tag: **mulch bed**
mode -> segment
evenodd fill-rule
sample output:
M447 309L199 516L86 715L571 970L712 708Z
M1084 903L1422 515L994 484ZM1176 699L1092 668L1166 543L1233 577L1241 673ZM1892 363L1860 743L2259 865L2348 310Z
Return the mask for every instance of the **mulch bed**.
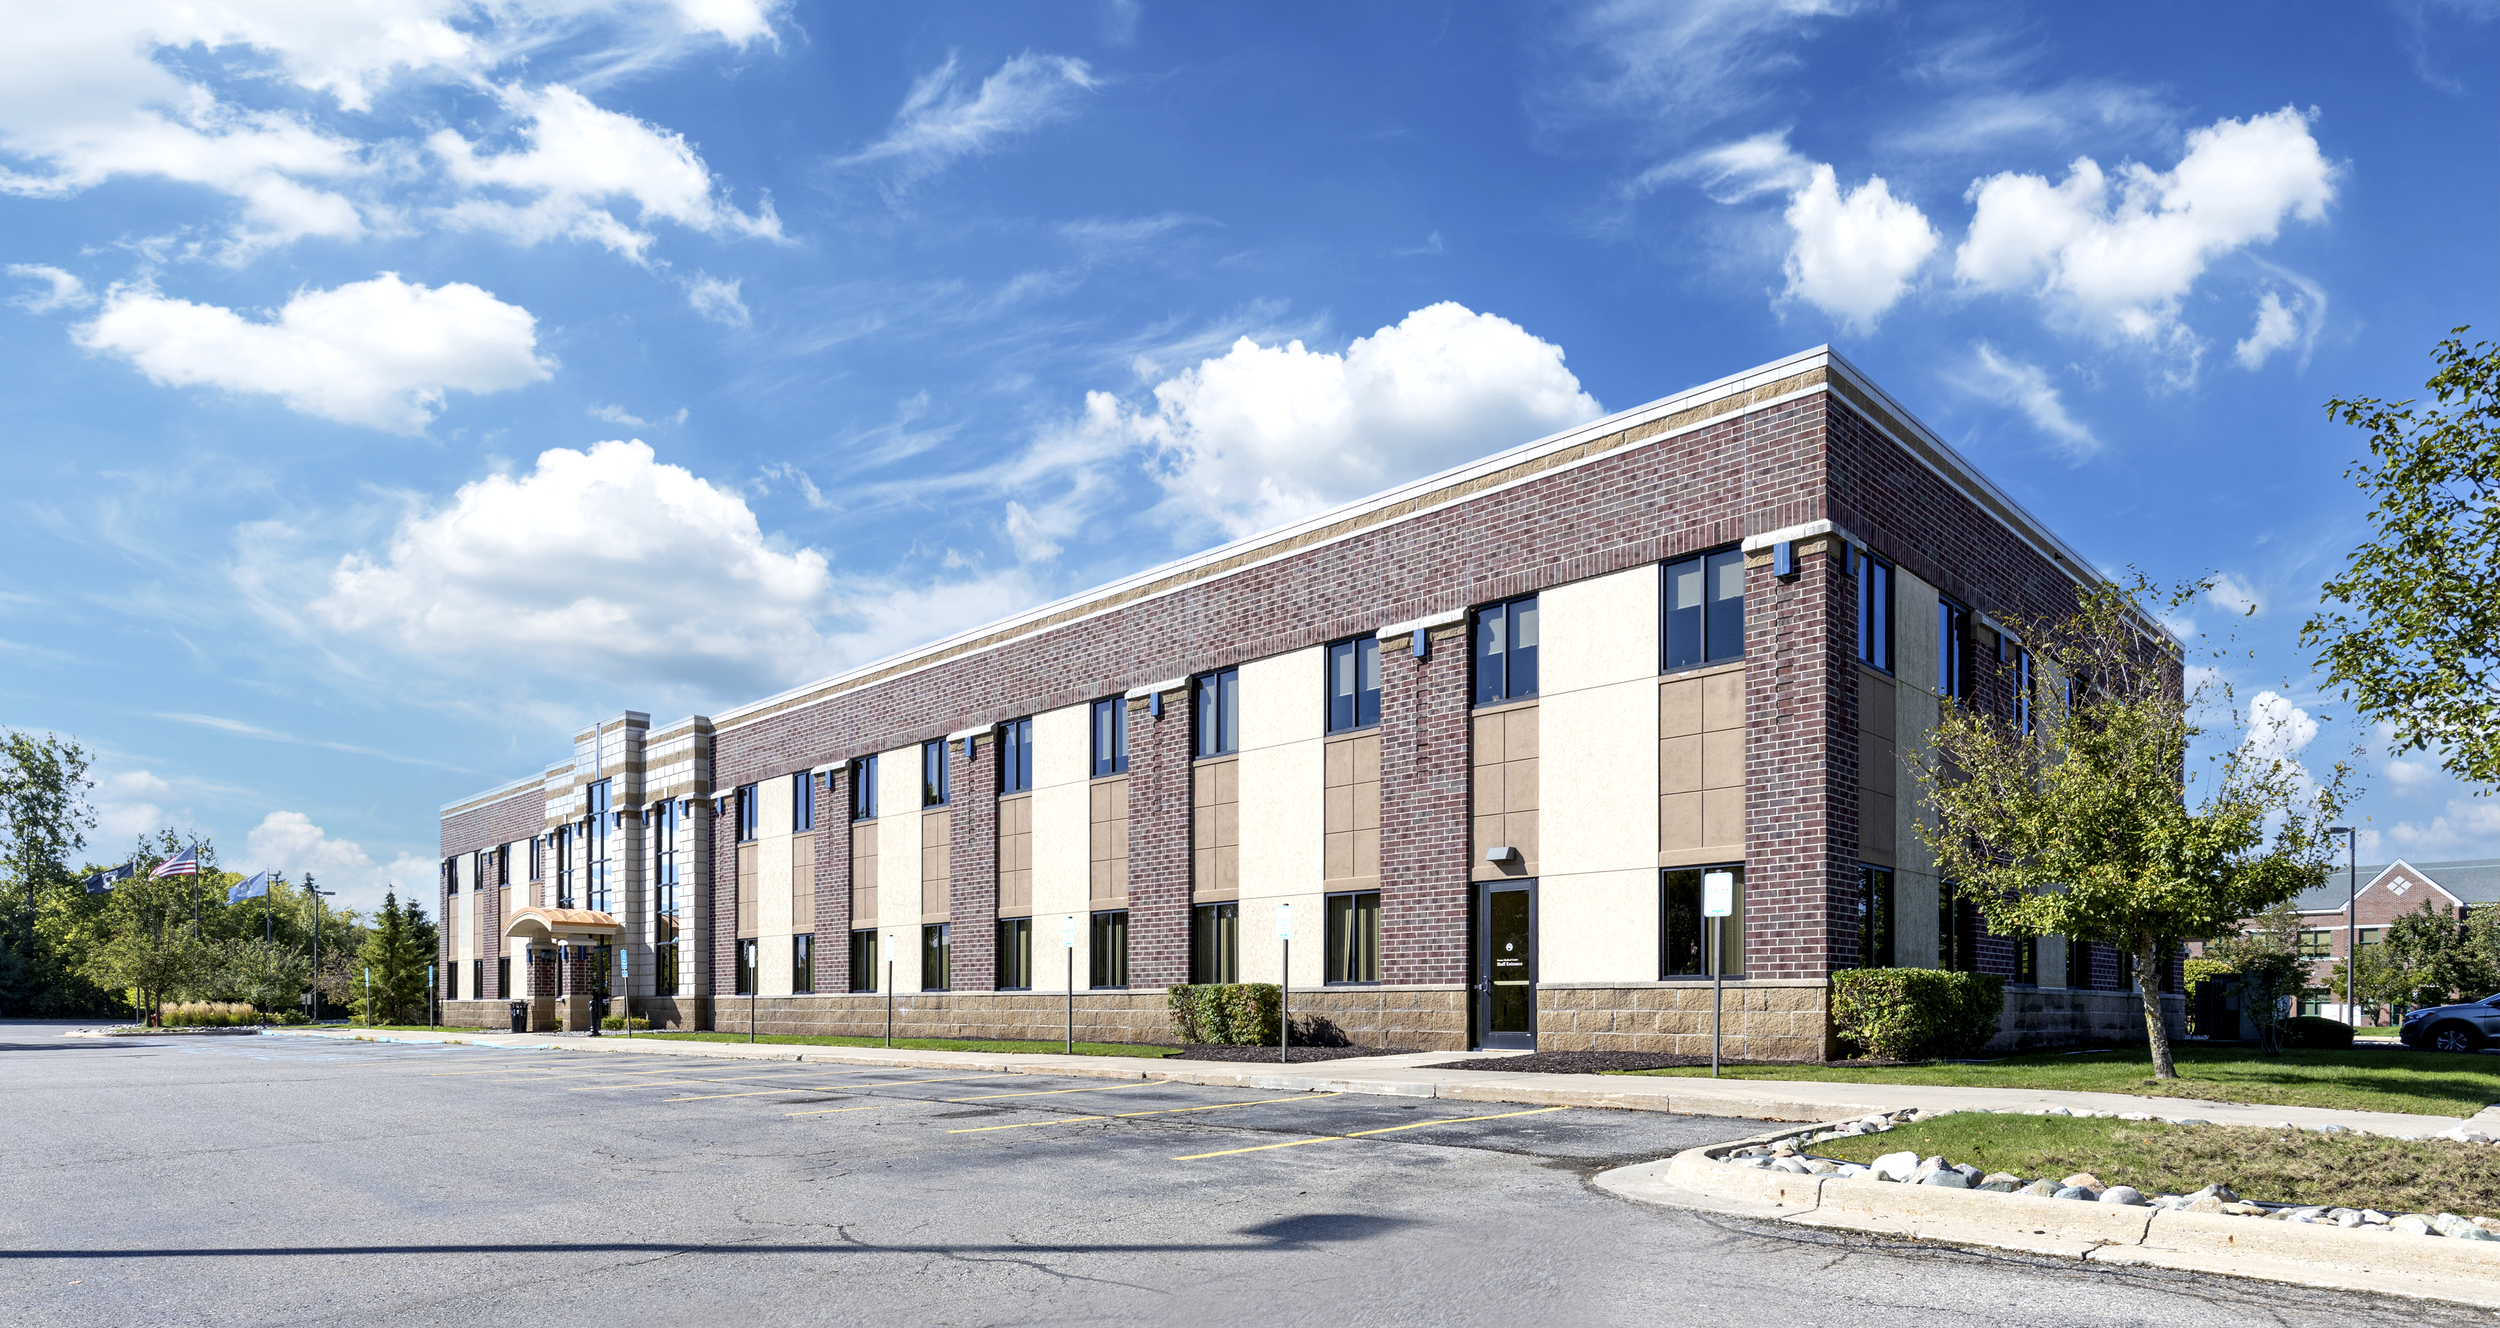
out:
M1524 1073L1590 1074L1670 1068L1707 1067L1712 1063L1708 1056L1612 1051L1583 1051L1579 1052L1541 1052L1518 1056L1481 1058L1431 1065L1420 1068ZM1722 1058L1721 1066L1840 1065L1869 1068L1913 1063L1870 1059L1834 1062L1794 1062Z
M1272 1047L1193 1044L1184 1048L1176 1058L1207 1061L1280 1063L1279 1049ZM1296 1045L1289 1048L1289 1063L1320 1062L1365 1057L1406 1054L1413 1049L1381 1048L1354 1046L1310 1046Z

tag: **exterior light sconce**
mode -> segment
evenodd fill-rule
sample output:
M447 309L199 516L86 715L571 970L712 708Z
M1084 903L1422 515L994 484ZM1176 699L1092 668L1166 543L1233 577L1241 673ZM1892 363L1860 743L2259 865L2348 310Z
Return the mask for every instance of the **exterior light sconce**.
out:
M1518 848L1511 846L1497 846L1488 849L1485 856L1489 863L1500 865L1520 860L1522 856Z
M1793 541L1780 541L1771 547L1772 556L1771 567L1773 576L1783 579L1793 577L1798 571L1795 552L1795 545Z
M1163 705L1162 694L1158 691L1148 694L1148 712L1150 716L1159 719L1163 711Z
M1428 632L1419 627L1413 632L1411 651L1412 657L1419 661L1429 660Z

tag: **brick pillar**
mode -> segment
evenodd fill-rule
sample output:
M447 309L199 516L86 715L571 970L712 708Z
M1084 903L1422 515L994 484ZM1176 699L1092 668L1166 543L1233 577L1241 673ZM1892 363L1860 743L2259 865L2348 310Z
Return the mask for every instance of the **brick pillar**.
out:
M716 997L729 997L735 991L737 930L736 901L737 846L735 839L737 820L734 807L729 815L712 815L709 838L711 853L703 875L708 889L711 966L709 990Z
M1746 974L1762 978L1820 978L1857 954L1857 923L1852 897L1857 885L1857 784L1854 583L1828 554L1800 557L1796 574L1784 580L1771 575L1768 551L1746 561L1746 765L1747 771Z
M843 764L828 773L819 807L815 852L816 986L817 993L841 993L850 989L851 873L850 768Z
M554 999L558 990L558 975L556 953L552 945L532 942L527 952L527 969L528 999Z
M1130 702L1129 979L1132 988L1154 988L1186 983L1188 976L1188 934L1192 840L1192 783L1190 727L1186 688L1164 695L1162 718L1150 717L1145 701Z
M483 960L480 995L486 999L509 1000L513 995L505 989L499 959L504 953L503 928L507 887L491 887L480 902L481 916L479 955Z
M1470 966L1469 943L1469 668L1465 627L1458 624L1431 635L1428 660L1413 660L1410 642L1383 641L1381 717L1381 799L1382 979L1389 984L1465 982Z
M964 757L953 776L950 819L950 915L952 923L951 987L958 991L995 991L995 957L997 902L997 834L998 744L994 734L966 740Z

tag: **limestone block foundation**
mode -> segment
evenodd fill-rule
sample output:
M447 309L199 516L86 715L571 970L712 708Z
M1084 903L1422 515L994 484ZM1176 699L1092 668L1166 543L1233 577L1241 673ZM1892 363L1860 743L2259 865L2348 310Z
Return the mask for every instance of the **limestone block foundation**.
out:
M1708 1056L1712 1045L1712 984L1683 981L1628 984L1541 984L1538 990L1537 1047L1539 1051L1629 1051ZM1821 980L1730 980L1724 985L1721 1009L1722 1055L1731 1058L1774 1060L1820 1060L1828 1054L1827 984Z
M1298 1039L1427 1050L1462 1050L1468 1037L1465 989L1450 987L1333 987L1291 993L1291 1012ZM1062 993L897 992L892 1003L894 1037L1057 1042L1067 1035L1067 999ZM887 1004L882 993L758 997L751 1002L756 1033L879 1038L886 1034ZM1078 992L1074 1004L1075 1036L1078 1041L1173 1044L1165 988ZM723 995L712 1000L712 1027L719 1032L748 1032L750 1000ZM637 1002L638 1010L658 1004L645 999Z
M2141 997L2134 989L2114 990L2008 987L1998 1034L1986 1045L1989 1051L2012 1051L2093 1044L2144 1042L2146 1034ZM2177 993L2164 993L2161 1002L2171 1039L2185 1038L2185 996Z

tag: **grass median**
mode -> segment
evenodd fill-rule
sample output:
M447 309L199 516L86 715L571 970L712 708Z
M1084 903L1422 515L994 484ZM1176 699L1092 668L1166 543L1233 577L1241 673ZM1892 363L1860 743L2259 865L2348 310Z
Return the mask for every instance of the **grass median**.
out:
M2500 1214L2500 1147L2435 1140L2410 1141L2355 1134L2327 1135L2300 1130L2174 1125L2094 1119L1958 1112L1886 1132L1811 1145L1812 1154L1861 1163L1902 1150L2037 1180L2088 1172L2105 1183L2131 1185L2147 1194L2187 1194L2219 1181L2246 1199L2423 1213Z
M1941 1062L1902 1066L1853 1066L1845 1064L1748 1065L1724 1068L1721 1078L1976 1087L2117 1093L2141 1096L2465 1117L2500 1101L2500 1057L2428 1054L2404 1049L2357 1048L2349 1051L2293 1051L2270 1057L2246 1048L2174 1048L2178 1080L2154 1081L2148 1053L2130 1048L2099 1053L2018 1055L1983 1063ZM1709 1074L1706 1066L1626 1072L1685 1077Z
M1066 1053L1067 1045L1060 1041L983 1040L911 1038L895 1038L890 1045L892 1049L978 1052L998 1054ZM889 1045L883 1038L803 1035L759 1035L752 1040L757 1044L792 1045L885 1049ZM1077 1041L1074 1046L1075 1055L1163 1058L1179 1054L1179 1047ZM744 1034L709 1032L635 1033L635 1038L745 1044L751 1040ZM623 1037L622 1033L606 1033L609 1037Z

